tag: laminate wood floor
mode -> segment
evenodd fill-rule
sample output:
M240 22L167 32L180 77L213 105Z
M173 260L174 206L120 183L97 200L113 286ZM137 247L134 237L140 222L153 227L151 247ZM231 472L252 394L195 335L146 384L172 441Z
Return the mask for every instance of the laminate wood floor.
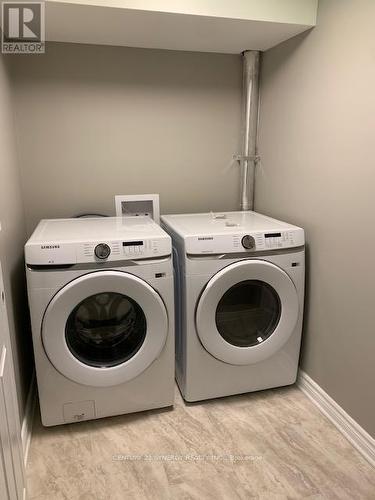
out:
M153 411L43 429L38 413L35 420L27 470L29 495L31 500L68 500L181 499L261 499L267 500L302 499L375 500L375 471L334 427L295 386L214 400L197 404L184 404L177 389L174 410Z

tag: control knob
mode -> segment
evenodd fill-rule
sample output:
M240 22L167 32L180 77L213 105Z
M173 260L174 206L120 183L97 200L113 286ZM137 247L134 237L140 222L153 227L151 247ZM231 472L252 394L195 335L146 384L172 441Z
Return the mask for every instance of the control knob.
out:
M242 245L245 249L250 250L255 248L255 238L250 235L244 235L241 241Z
M96 245L94 252L96 257L99 259L103 260L108 258L111 252L110 246L104 243L98 243L100 244Z

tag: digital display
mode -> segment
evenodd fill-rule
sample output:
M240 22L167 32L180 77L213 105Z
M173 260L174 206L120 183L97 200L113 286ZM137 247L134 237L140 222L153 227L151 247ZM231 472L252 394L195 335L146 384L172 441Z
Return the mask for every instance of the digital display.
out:
M265 238L268 238L281 237L281 233L268 233L270 234L265 234Z
M123 247L134 246L143 246L144 242L142 241L133 241L129 242L124 242L122 243Z

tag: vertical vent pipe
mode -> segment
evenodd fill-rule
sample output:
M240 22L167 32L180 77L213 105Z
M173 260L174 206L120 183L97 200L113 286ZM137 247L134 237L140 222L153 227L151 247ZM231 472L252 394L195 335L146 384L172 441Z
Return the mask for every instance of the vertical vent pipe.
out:
M255 166L258 159L257 154L257 131L258 119L259 97L259 75L260 55L259 51L248 50L242 53L243 64L242 127L242 151L238 158L241 168L241 202L240 207L242 211L253 209L254 203Z

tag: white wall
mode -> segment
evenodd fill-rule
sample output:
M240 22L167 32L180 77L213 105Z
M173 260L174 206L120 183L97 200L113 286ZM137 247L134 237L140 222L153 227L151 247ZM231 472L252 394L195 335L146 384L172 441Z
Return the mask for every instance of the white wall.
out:
M17 162L12 103L11 88L8 76L8 69L2 54L0 54L0 220L1 224L0 239L0 259L2 264L12 348L20 416L21 422L24 415L27 393L32 371L32 354L31 337L29 329L25 288L25 279L23 255L23 251L26 235L23 201L21 196L19 172Z
M303 369L370 433L375 436L374 384L375 380L375 330L374 326L375 270L374 252L375 244L375 162L374 157L375 135L375 38L374 34L375 4L373 0L320 0L317 27L308 34L289 41L267 52L263 58L261 97L261 115L259 136L262 165L258 170L256 190L256 210L305 227L308 246L308 261L307 304L302 364Z
M20 164L29 233L41 218L72 216L80 212L93 211L114 214L114 194L160 193L162 213L237 209L239 197L239 170L237 165L230 166L233 153L238 152L241 103L241 56L137 49L53 43L48 45L46 54L42 56L17 56L12 59L12 81L15 91L16 117Z

